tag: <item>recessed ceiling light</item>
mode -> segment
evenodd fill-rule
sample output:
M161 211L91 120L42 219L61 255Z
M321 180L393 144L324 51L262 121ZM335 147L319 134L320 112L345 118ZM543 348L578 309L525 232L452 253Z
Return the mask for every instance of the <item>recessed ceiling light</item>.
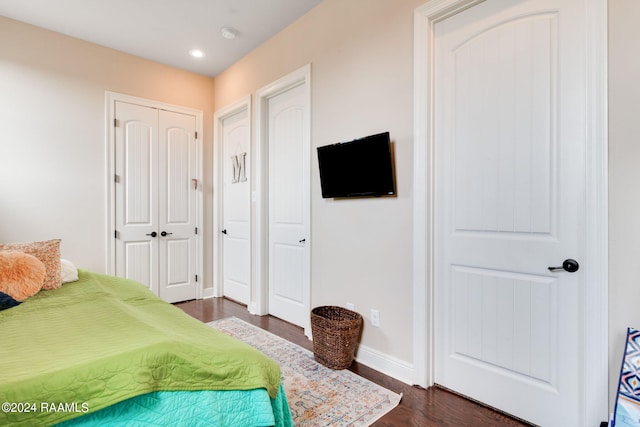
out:
M233 39L235 38L237 34L237 30L233 28L229 27L223 27L221 30L221 34L223 38L228 39Z
M195 58L200 58L204 57L204 52L198 49L193 49L189 51L189 53L190 55Z

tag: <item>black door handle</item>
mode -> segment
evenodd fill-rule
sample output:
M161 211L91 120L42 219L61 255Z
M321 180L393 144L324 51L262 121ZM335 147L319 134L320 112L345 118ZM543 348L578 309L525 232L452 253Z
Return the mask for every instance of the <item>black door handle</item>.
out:
M548 270L552 272L557 272L564 271L572 273L576 272L579 268L579 264L576 260L572 259L567 259L563 262L562 266L554 267L548 267Z
M163 231L159 234L163 237L168 236L166 235L171 235L174 233Z
M299 240L299 243L305 243L306 242L306 238L302 238L304 239Z
M227 230L225 229L224 229L220 232L223 232L221 233L226 235L227 234Z
M154 231L145 235L148 235L146 236L156 237L157 235L158 234Z

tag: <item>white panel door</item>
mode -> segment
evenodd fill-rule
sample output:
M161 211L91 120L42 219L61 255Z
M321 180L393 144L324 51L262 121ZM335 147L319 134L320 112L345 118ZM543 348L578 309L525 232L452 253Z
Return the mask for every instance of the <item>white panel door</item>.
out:
M267 105L268 116L269 194L269 313L300 326L306 326L310 315L307 306L310 275L308 238L309 226L307 222L309 205L307 158L309 154L305 136L306 128L306 112L307 106L304 85L299 85L270 98Z
M144 284L157 295L159 291L158 270L159 241L157 237L158 229L158 150L158 119L156 110L132 104L116 102L116 115L117 119L115 152L116 156L116 240L116 275L129 278Z
M196 153L196 121L194 116L162 110L158 110L159 118L159 170L160 174L158 194L159 228L159 269L160 279L159 296L165 300L171 302L190 300L196 297L197 236L196 187L198 182L193 180L197 176Z
M197 235L196 191L192 179L197 176L196 165L195 116L159 110L154 108L116 101L115 106L116 127L115 132L116 183L115 190L116 195L115 222L116 275L133 279L146 285L152 291L169 303L196 298Z
M250 218L251 212L249 171L250 161L250 131L248 111L245 109L221 121L223 185L222 204L223 243L222 248L222 267L223 295L229 298L248 305L250 301L250 281L251 273Z
M581 363L579 310L582 272L550 271L548 267L562 266L564 259L582 259L580 239L584 229L580 207L584 206L585 100L584 14L581 0L488 0L435 25L435 113L436 181L435 295L436 301L435 382L516 416L544 426L578 426Z

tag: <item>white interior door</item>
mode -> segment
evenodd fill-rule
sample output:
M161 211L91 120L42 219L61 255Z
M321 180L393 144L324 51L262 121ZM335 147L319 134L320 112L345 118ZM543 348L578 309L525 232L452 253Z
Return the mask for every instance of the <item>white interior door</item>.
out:
M436 151L435 242L435 382L489 405L543 426L580 426L580 370L582 365L580 309L582 272L550 271L548 267L561 266L566 259L582 260L583 250L579 241L583 233L585 129L585 76L584 15L580 0L488 0L435 24L435 147Z
M221 120L222 170L223 168L222 189L222 278L224 296L242 303L248 305L250 301L251 253L250 227L251 207L250 197L251 191L249 176L250 156L250 132L249 113L246 108L239 112Z
M159 227L158 214L158 121L157 110L128 103L116 102L117 124L115 128L116 136L115 140L116 202L115 216L116 228L115 242L116 250L116 275L133 279L148 286L155 294L159 293L158 263L159 243L157 236Z
M155 108L117 101L115 105L115 169L116 173L115 198L115 275L134 279L144 284L166 301L173 302L196 298L197 238L197 207L195 183L193 179L197 176L197 153L195 139L196 120L194 116L160 110Z
M267 104L268 129L269 219L268 239L269 277L269 313L300 326L306 326L309 321L308 299L310 274L309 255L309 174L308 165L309 149L307 136L308 132L308 105L305 85L298 85L268 99Z
M158 109L159 125L159 172L160 176L158 193L159 231L159 296L165 300L171 302L190 300L196 298L197 238L197 207L196 194L197 188L196 121L194 116Z

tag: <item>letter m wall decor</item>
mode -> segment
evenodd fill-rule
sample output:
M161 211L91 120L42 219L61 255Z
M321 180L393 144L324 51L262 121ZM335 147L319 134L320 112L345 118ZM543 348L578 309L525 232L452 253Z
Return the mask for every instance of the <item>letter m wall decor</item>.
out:
M246 171L246 151L237 155L231 156L231 159L233 168L233 172L232 183L247 182Z

